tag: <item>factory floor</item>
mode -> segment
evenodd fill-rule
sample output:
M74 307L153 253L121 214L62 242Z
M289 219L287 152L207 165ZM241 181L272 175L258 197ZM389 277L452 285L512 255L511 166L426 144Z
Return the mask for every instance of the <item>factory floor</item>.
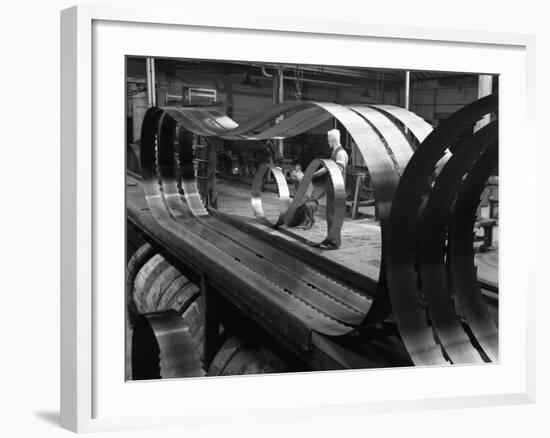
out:
M381 253L380 230L378 223L374 218L374 207L360 207L356 219L352 220L348 212L342 229L342 246L336 250L326 250L310 247L314 251L331 260L339 263L364 275L377 280L379 272ZM326 222L324 218L325 207L322 199L316 215L316 222L311 229L305 230L300 227L291 228L285 227L279 230L273 230L261 224L254 219L254 215L251 205L251 192L250 185L238 181L218 178L217 182L218 202L218 210L225 213L230 214L280 237L297 241L307 240L317 242L322 241L326 235ZM476 252L476 264L478 268L478 277L491 284L498 285L498 228L494 228L493 244L495 249L485 252ZM275 218L278 213L278 194L266 191L262 194L262 198L264 211L268 218Z

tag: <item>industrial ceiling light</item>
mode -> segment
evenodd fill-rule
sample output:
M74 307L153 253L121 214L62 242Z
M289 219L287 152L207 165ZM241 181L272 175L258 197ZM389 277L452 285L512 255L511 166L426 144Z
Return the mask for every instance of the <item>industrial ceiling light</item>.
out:
M254 85L254 84L251 80L248 72L245 73L245 77L244 80L240 83L243 85L249 86L253 87Z

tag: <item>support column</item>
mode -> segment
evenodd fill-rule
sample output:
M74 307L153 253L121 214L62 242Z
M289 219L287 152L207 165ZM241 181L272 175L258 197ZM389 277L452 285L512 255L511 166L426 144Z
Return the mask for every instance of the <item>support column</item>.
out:
M478 99L492 94L493 79L492 75L479 75L478 82ZM490 123L491 119L490 120L490 115L485 115L482 119L477 122L474 131L478 130Z
M156 106L156 87L155 64L155 58L146 58L146 78L147 90L148 106L151 107Z
M493 80L492 75L479 75L478 80L478 98L482 98L491 94L492 94L492 88ZM477 209L477 218L487 218L489 215L489 193L486 188L483 193ZM479 130L491 122L491 117L489 113L477 122L474 128L474 132ZM486 227L484 230L484 235L485 239L489 238ZM492 240L492 226L491 229L491 242ZM491 247L490 243L487 247Z
M284 99L284 79L283 68L284 67L280 66L275 72L273 84L273 100L275 104L283 103ZM284 146L282 138L275 141L276 149L276 154L275 160L276 162L280 161L282 165L283 157L283 148ZM282 115L277 118L275 122L278 123L282 121L284 117Z
M410 110L410 72L408 69L405 73L405 82L404 103L404 107L406 110ZM405 125L405 134L408 135L409 131L409 130Z
M405 102L404 101L404 106L406 110L409 110L410 106L410 72L408 69L405 73L405 94L404 98Z

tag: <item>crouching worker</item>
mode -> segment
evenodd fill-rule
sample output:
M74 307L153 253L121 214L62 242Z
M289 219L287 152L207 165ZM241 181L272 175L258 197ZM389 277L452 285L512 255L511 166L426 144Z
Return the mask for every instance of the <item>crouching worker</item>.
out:
M327 168L323 167L314 173L312 180L313 192L302 201L292 218L287 221L287 226L293 227L304 223L304 229L308 229L312 227L315 222L315 213L318 209L319 201L322 197L326 196L330 182ZM348 160L348 156L346 152L340 144L340 131L335 128L327 132L327 138L329 146L332 151L330 159L336 163L340 170L345 182L345 173ZM335 210L333 197L327 197L326 214L328 228L331 228L334 221ZM338 249L341 245L341 238L339 233L337 238L326 239L316 246L328 249ZM296 186L298 186L303 176L301 169L295 168L291 174L291 178Z
M312 228L315 223L315 214L318 208L319 203L317 199L314 199L310 196L306 196L297 209L291 218L287 220L286 225L290 227L295 227L303 225L302 229L308 230ZM290 174L290 178L296 190L304 176L300 165L296 165Z

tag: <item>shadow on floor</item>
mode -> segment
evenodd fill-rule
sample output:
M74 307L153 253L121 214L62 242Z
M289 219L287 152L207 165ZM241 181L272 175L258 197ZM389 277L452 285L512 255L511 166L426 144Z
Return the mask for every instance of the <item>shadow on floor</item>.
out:
M59 426L60 424L60 413L57 411L37 411L39 412L35 412L36 417L37 417L44 421L45 422L55 426Z

